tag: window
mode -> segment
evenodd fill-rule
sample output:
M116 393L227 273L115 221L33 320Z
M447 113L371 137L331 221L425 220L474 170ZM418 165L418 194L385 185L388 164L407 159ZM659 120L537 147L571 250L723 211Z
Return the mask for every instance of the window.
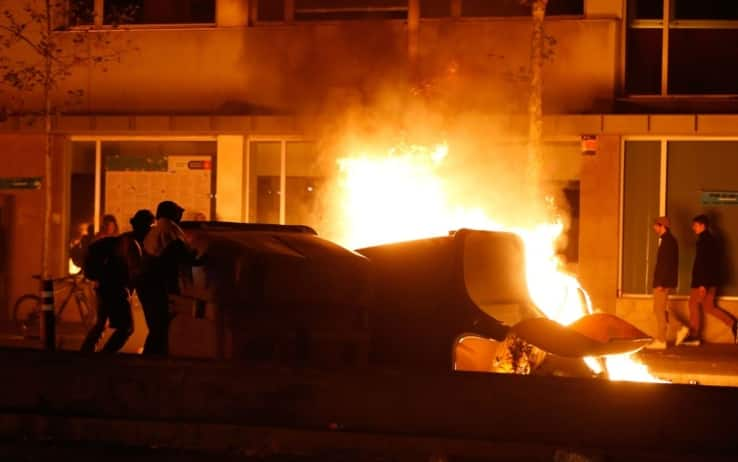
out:
M363 19L405 19L407 15L407 0L295 0L295 20L340 20Z
M730 45L738 42L738 2L731 0L713 0L696 2L689 0L629 0L628 28L626 50L626 91L630 94L659 95L678 95L701 94L717 95L738 93L738 47Z
M528 16L532 13L530 6L523 5L519 0L500 0L496 1L482 0L462 0L462 16L474 17L515 16ZM583 15L584 11L584 0L549 0L546 13L553 16L560 15Z
M438 18L451 16L451 2L448 0L420 0L420 15L424 18Z
M284 21L285 15L284 2L280 0L259 0L257 3L257 12L256 16L258 21Z
M712 231L720 243L722 259L720 265L725 282L721 288L721 294L738 297L738 240L731 231L738 228L738 180L733 173L738 167L738 141L692 140L667 141L662 153L662 140L647 141L626 141L624 156L622 255L622 291L627 294L650 294L658 241L651 227L655 217L665 214L671 219L673 233L679 245L679 276L677 294L688 295L691 282L691 272L695 251L695 237L691 229L691 219L698 214L706 214L710 218ZM711 200L716 195L728 196L731 200Z
M211 24L215 22L215 0L103 0L102 5L102 11L95 11L95 0L72 0L70 4L70 23L76 25L93 24L96 16L102 18L103 25L136 24Z
M214 216L215 158L217 147L215 142L207 141L101 141L102 167L101 190L102 213L114 214L122 230L128 226L128 221L138 209L146 209L155 211L157 204L164 200L173 200L185 208L183 220L209 220Z
M659 193L660 171L660 141L628 141L625 143L624 162L622 253L622 291L627 294L646 294L651 292L651 278L653 271L658 243L657 238L651 227L653 220L660 215L660 198Z
M311 226L318 231L322 217L319 203L328 169L318 158L314 143L305 141L267 140L250 142L249 147L248 172L248 221L258 223L299 224Z

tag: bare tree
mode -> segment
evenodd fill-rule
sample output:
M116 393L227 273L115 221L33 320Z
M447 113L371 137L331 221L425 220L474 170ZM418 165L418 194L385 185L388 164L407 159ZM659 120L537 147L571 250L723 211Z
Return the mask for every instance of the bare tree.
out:
M3 7L0 17L0 47L4 51L0 56L0 82L6 87L5 98L9 105L3 112L25 116L42 117L44 122L45 145L43 187L45 192L41 270L43 280L50 280L49 255L49 241L51 225L52 195L52 116L79 101L84 95L84 89L69 89L62 91L64 82L73 75L75 69L95 65L106 71L110 63L119 62L122 55L133 49L129 41L114 40L109 31L102 31L87 27L73 27L79 23L90 23L85 19L93 16L93 11L85 11L77 6L86 3L66 0L7 0L0 3Z

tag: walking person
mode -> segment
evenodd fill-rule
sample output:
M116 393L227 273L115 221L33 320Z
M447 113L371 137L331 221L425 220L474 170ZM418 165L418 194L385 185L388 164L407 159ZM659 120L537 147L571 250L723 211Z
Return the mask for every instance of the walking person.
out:
M677 242L670 230L670 220L665 216L657 217L652 226L660 241L658 249L653 278L653 310L657 324L655 339L647 348L654 349L666 349L666 338L669 316L673 319L679 321L675 313L668 310L668 297L677 288L679 255ZM681 343L690 331L684 324L677 334L677 344Z
M95 325L89 331L81 347L82 352L94 352L97 344L105 329L107 322L114 331L100 351L107 352L117 352L123 347L133 332L134 328L130 302L130 292L133 287L133 283L141 265L142 251L141 243L153 222L153 214L147 210L139 210L130 220L133 230L118 236L101 237L90 245L83 269L87 278L97 282L96 292L97 296L97 317Z
M179 269L181 265L194 263L194 253L186 243L184 234L179 225L184 209L172 201L163 201L158 205L156 213L156 223L144 240L143 250L144 254L143 269L137 291L144 313L149 332L144 345L143 354L150 355L168 355L168 336L170 319L169 294L179 293Z
M698 215L692 219L692 229L697 237L695 258L693 263L691 289L689 298L690 324L689 336L683 341L684 345L698 346L702 343L701 332L702 312L714 316L730 328L735 343L736 337L736 330L738 325L735 319L731 314L715 305L715 299L717 288L721 281L721 266L719 250L717 243L709 228L709 218L705 215Z

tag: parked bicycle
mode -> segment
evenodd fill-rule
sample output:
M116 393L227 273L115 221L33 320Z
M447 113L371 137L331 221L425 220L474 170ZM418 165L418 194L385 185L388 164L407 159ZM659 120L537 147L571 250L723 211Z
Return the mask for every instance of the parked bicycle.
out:
M81 273L53 279L54 285L55 316L57 324L61 321L63 312L72 300L74 300L80 319L87 330L95 323L95 313L89 300L88 293L90 285ZM13 313L15 322L24 337L29 338L40 338L42 311L42 298L35 294L25 294L18 298L14 305ZM40 280L40 275L33 275L34 279Z

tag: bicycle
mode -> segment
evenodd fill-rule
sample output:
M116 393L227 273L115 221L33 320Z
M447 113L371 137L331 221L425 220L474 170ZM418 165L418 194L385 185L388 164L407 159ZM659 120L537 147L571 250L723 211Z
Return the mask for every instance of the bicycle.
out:
M57 323L61 322L63 312L71 300L75 300L80 318L87 330L95 323L95 313L92 309L86 291L90 285L80 273L53 279L54 285L54 297L56 309L55 316ZM35 294L26 294L19 297L14 304L13 317L17 326L25 338L40 338L40 329L42 314L42 302L41 297ZM39 275L33 275L33 279L41 280ZM69 292L63 297L65 291ZM62 299L61 303L57 302Z

